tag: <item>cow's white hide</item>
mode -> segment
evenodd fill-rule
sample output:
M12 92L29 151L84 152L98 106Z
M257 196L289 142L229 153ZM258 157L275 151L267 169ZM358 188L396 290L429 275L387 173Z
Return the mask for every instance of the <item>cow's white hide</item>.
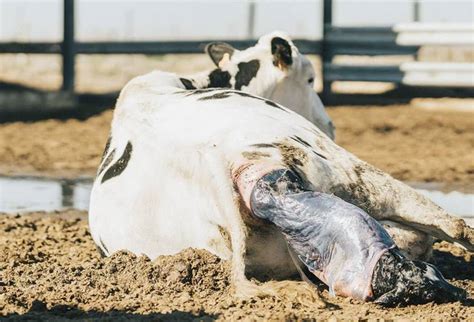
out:
M305 118L281 106L275 107L258 98L246 97L231 92L227 98L202 99L228 90L219 90L204 92L186 91L176 75L162 72L155 72L133 79L123 90L117 103L112 124L110 150L116 150L110 164L117 162L129 141L133 147L130 160L122 173L101 183L105 171L99 174L93 186L89 215L91 233L94 240L106 254L125 249L154 258L160 255L173 254L187 247L203 248L225 259L232 259L234 280L239 285L249 285L244 274L244 257L248 230L252 231L252 225L245 225L245 213L232 174L239 165L256 162L284 167L292 166L321 192L333 193L364 209L374 218L399 222L439 238L457 242L472 250L474 241L474 232L461 220L453 217L411 188L357 158L337 145ZM267 265L288 266L284 247L273 249L276 258L282 258L281 262L262 263L262 270ZM267 243L260 241L261 245L249 245L265 252ZM272 143L278 147L261 147ZM308 144L298 143L293 137Z

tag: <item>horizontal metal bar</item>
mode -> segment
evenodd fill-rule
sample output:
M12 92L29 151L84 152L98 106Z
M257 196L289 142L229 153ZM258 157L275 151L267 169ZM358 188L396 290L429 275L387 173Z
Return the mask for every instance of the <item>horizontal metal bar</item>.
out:
M144 54L159 54L182 53L203 53L204 48L207 43L220 40L204 40L200 41L165 41L161 42L153 41L106 42L75 42L76 53L87 54L131 54L135 53ZM9 43L0 43L0 53L61 53L61 43L21 43L11 42ZM298 39L293 41L303 54L319 54L321 51L321 41L301 40ZM225 41L239 49L243 49L255 45L257 40L233 40Z
M130 54L134 53L147 54L157 54L180 53L203 53L205 45L212 41L170 41L164 42L142 41L129 41L125 42L78 42L77 47L78 53L89 54ZM250 46L255 43L252 41L243 41L239 42L234 42L232 45L239 49L242 46Z
M9 42L0 43L0 53L17 53L48 54L57 54L61 52L61 43L43 43L35 42L31 43Z
M205 45L212 41L177 42L98 42L76 43L76 52L86 54L97 54L101 53L106 54L132 53L155 54L182 53L202 53ZM328 51L333 55L406 55L415 54L419 47L417 46L399 46L395 44L379 43L355 43L328 42ZM57 54L61 53L61 43L0 43L0 53L36 53ZM295 44L303 54L320 54L321 50L321 41L295 40ZM254 45L256 41L250 40L248 41L230 41L230 43L237 48L242 49Z
M392 46L388 45L368 44L364 46L360 45L352 45L336 44L328 43L328 53L331 57L338 55L353 55L366 56L389 55L416 55L420 47L416 46L400 46L394 45Z
M388 82L401 83L404 73L400 70L398 66L353 66L325 63L323 72L326 81L357 81L380 82Z
M365 33L365 34L376 33L393 33L393 28L391 27L345 27L329 25L325 25L324 27L327 32L336 33L358 34Z
M343 44L360 45L375 44L373 45L387 44L391 45L396 44L396 33L383 33L369 34L363 33L357 34L339 33L329 32L326 37L326 41L336 44Z
M340 48L359 48L370 51L372 48L381 50L385 52L393 53L402 52L415 52L419 48L419 44L404 44L399 42L399 35L393 31L391 27L370 28L368 27L353 28L341 27L327 27L326 38L327 43L331 46L336 46Z

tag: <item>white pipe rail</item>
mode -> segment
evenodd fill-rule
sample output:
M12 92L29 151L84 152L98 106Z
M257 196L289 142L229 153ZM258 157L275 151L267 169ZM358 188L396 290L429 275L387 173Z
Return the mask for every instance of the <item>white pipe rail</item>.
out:
M396 24L393 28L393 32L474 32L474 23L417 23L404 23Z
M474 63L441 63L419 62L408 62L400 65L400 69L404 74L402 81L403 84L415 86L453 87L474 87Z
M396 43L400 45L409 46L435 45L446 46L470 46L474 45L474 24L448 23L405 23L401 24L398 24L393 27L393 31L397 33Z

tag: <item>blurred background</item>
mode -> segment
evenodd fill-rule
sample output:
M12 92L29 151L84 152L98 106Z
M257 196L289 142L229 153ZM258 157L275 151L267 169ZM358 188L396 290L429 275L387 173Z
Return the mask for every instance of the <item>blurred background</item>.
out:
M116 97L125 83L135 76L159 69L186 75L213 68L212 62L202 51L209 41L226 41L241 49L252 46L261 35L276 30L288 32L301 52L308 55L318 74L315 85L337 127L336 140L338 144L399 179L411 184L453 213L464 216L474 215L474 2L467 0L408 0L370 1L364 0L259 1L47 0L0 0L0 176L0 210L50 210L71 207L87 209L90 186L107 137Z
M473 1L415 0L367 1L345 0L281 1L225 1L81 0L0 0L0 25L1 81L24 85L43 90L62 90L96 94L117 91L132 77L156 68L188 73L211 67L205 56L180 57L175 54L201 54L205 44L212 40L230 41L238 48L248 48L263 34L276 30L284 30L294 39L302 52L310 55L321 79L315 85L327 103L345 103L342 96L331 101L329 93L384 93L400 85L418 86L416 94L410 86L392 95L400 99L405 96L470 96L474 72L472 64L473 58ZM72 106L74 102L63 95L61 104ZM32 107L24 113L38 113L38 108ZM427 91L426 87L438 87L437 91ZM41 102L43 113L49 109ZM0 112L6 117L5 106ZM427 62L413 65L412 61ZM7 55L22 53L35 55ZM175 63L184 59L186 64ZM353 83L370 81L370 84ZM348 102L355 102L352 96Z

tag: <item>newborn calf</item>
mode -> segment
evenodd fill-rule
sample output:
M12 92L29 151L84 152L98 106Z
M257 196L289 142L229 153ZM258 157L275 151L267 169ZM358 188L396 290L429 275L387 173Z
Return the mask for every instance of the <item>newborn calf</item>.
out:
M306 269L328 285L331 293L367 301L371 300L383 305L389 306L426 303L430 301L441 302L456 301L466 297L466 292L448 283L435 267L425 262L409 260L402 255L388 234L380 224L361 209L333 195L316 192L292 170L278 169L266 174L257 180L250 196L250 208L255 216L270 222L277 226L284 234L294 261L297 266L302 266L301 273Z

